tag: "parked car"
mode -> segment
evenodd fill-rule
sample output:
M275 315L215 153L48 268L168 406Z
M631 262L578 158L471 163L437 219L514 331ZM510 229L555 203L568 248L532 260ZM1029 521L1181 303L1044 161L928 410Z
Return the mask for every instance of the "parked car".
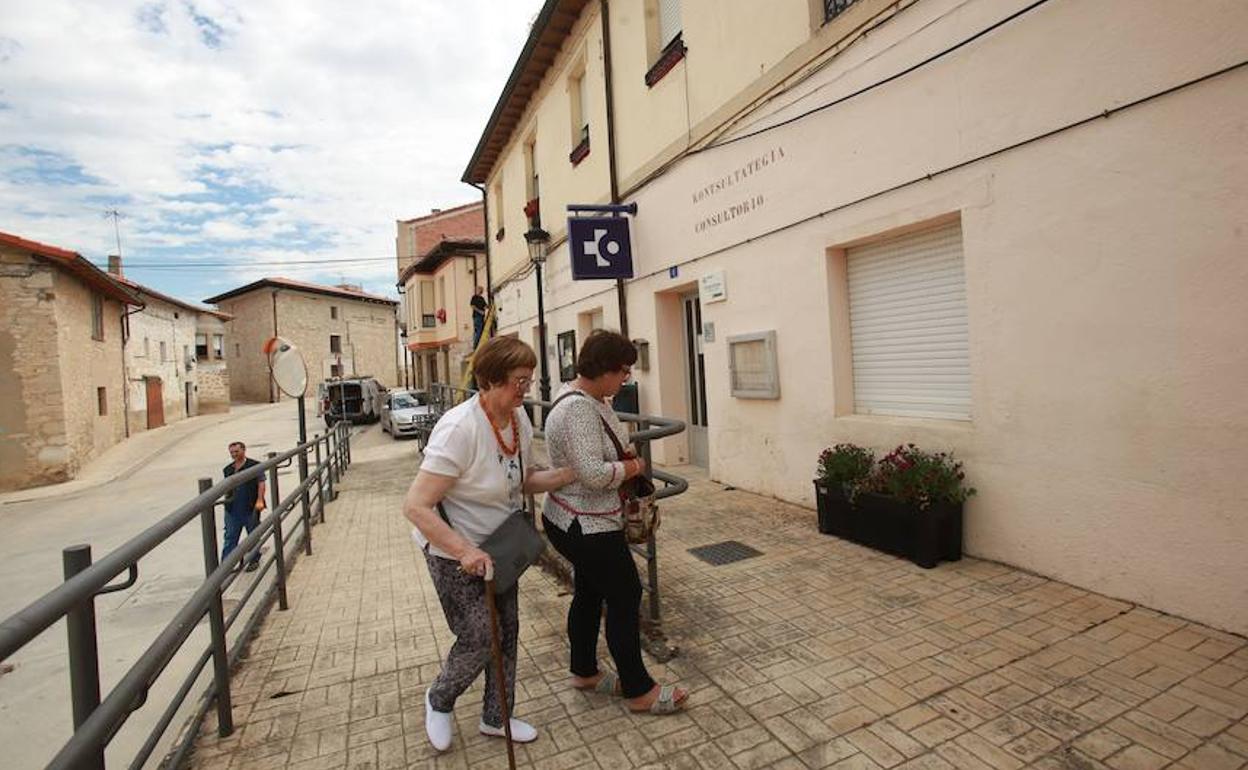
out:
M320 413L328 426L334 425L337 421L345 419L353 423L363 423L376 422L380 416L380 405L384 401L387 389L373 377L366 377L338 378L323 381L318 386L318 401Z
M425 391L405 390L394 390L388 392L382 406L380 419L382 430L389 433L395 438L420 435L423 428L425 435L436 420L428 395Z

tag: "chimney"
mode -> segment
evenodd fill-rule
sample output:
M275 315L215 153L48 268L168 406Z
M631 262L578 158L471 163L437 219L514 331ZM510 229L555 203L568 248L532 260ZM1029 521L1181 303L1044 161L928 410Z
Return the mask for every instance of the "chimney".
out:
M108 273L118 277L123 277L121 259L121 255L108 255Z
M438 208L432 208L431 210L431 214L437 214L441 213L442 209Z

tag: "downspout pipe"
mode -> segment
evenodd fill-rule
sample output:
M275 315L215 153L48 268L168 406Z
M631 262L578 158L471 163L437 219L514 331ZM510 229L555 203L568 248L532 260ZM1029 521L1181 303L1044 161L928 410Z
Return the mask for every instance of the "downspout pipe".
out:
M273 337L279 336L278 327L277 294L277 290L271 292L272 303ZM279 400L280 396L275 393L274 382L270 374L269 381L270 403L275 403Z
M611 52L608 0L600 0L600 12L602 28L606 114L607 143L610 197L610 203L615 204L620 203L615 138L613 96L613 72ZM616 285L618 308L620 323L620 332L624 337L629 337L627 309L624 280L616 279Z
M477 189L481 194L483 206L483 226L485 249L485 259L486 281L487 300L492 306L493 302L493 293L491 261L491 244L492 236L489 232L489 209L488 196L484 185L471 182L467 184ZM474 257L474 270L476 263Z

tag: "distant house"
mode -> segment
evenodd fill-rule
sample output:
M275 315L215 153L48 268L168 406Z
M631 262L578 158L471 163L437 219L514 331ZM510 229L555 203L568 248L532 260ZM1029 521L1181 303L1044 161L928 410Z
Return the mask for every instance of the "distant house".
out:
M127 307L141 305L140 297L75 252L0 232L0 489L14 489L70 480L88 460L126 437L126 395L123 354Z
M228 411L230 402L228 369L225 362L226 327L228 315L172 297L124 277L120 257L109 256L109 274L132 291L143 303L142 309L129 317L130 336L125 347L126 374L129 391L127 418L131 433L162 426L194 415Z
M486 285L486 256L483 205L479 202L446 210L437 210L426 216L397 222L396 252L399 273L397 285L403 297L402 328L405 334L404 372L416 387L427 387L434 382L458 385L467 367L467 358L471 355L474 332L470 300L476 287Z
M390 388L398 384L398 333L395 312L398 301L364 292L354 285L326 286L271 276L204 300L231 317L224 323L229 342L225 359L230 371L230 392L232 401L275 402L281 397L272 381L262 346L267 339L278 335L295 344L303 357L308 371L307 395L314 394L317 382L330 377L371 375Z

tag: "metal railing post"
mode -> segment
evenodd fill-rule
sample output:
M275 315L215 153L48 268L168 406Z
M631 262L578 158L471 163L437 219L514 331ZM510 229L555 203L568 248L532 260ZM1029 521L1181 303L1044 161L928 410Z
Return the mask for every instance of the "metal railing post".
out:
M334 451L332 442L335 431L331 429L327 432L325 437L326 449L326 476L328 483L328 493L330 501L336 500L337 495L335 488Z
M219 737L226 737L233 733L232 708L228 654L221 594L219 588L212 596L208 608L211 644L213 658ZM211 504L200 510L201 531L203 548L205 575L210 577L219 566L216 535L215 505ZM203 494L214 485L210 478L202 478L198 480L198 493Z
M322 466L321 442L322 438L321 434L317 433L314 438L315 452L315 462L318 496L318 518L321 524L325 522L325 496L324 473Z
M66 614L73 726L76 732L100 704L99 665L94 602L96 598L91 594ZM92 564L91 547L85 544L63 548L63 572L66 582ZM92 770L104 770L104 747L100 744L83 767Z
M660 599L659 580L657 560L657 546L653 530L647 538L646 551L649 592L649 605L650 621L657 623L660 619ZM645 463L647 478L652 479L652 468L651 443L648 439L639 445L639 453ZM649 429L649 420L641 420L638 425L640 432Z
M344 432L344 439L345 463L349 466L351 462L351 433L349 425Z
M288 601L286 589L286 577L284 547L282 528L282 517L278 509L281 501L278 478L278 470L276 464L269 469L269 483L271 500L270 509L270 514L274 519L273 535L274 539L276 574L279 604L281 610L288 610ZM273 460L278 454L274 452L269 452L267 456L269 460Z
M306 440L299 450L298 461L299 483L303 487L300 500L301 504L301 518L304 530L304 549L305 555L312 555L312 540L309 493L305 485L308 475Z

